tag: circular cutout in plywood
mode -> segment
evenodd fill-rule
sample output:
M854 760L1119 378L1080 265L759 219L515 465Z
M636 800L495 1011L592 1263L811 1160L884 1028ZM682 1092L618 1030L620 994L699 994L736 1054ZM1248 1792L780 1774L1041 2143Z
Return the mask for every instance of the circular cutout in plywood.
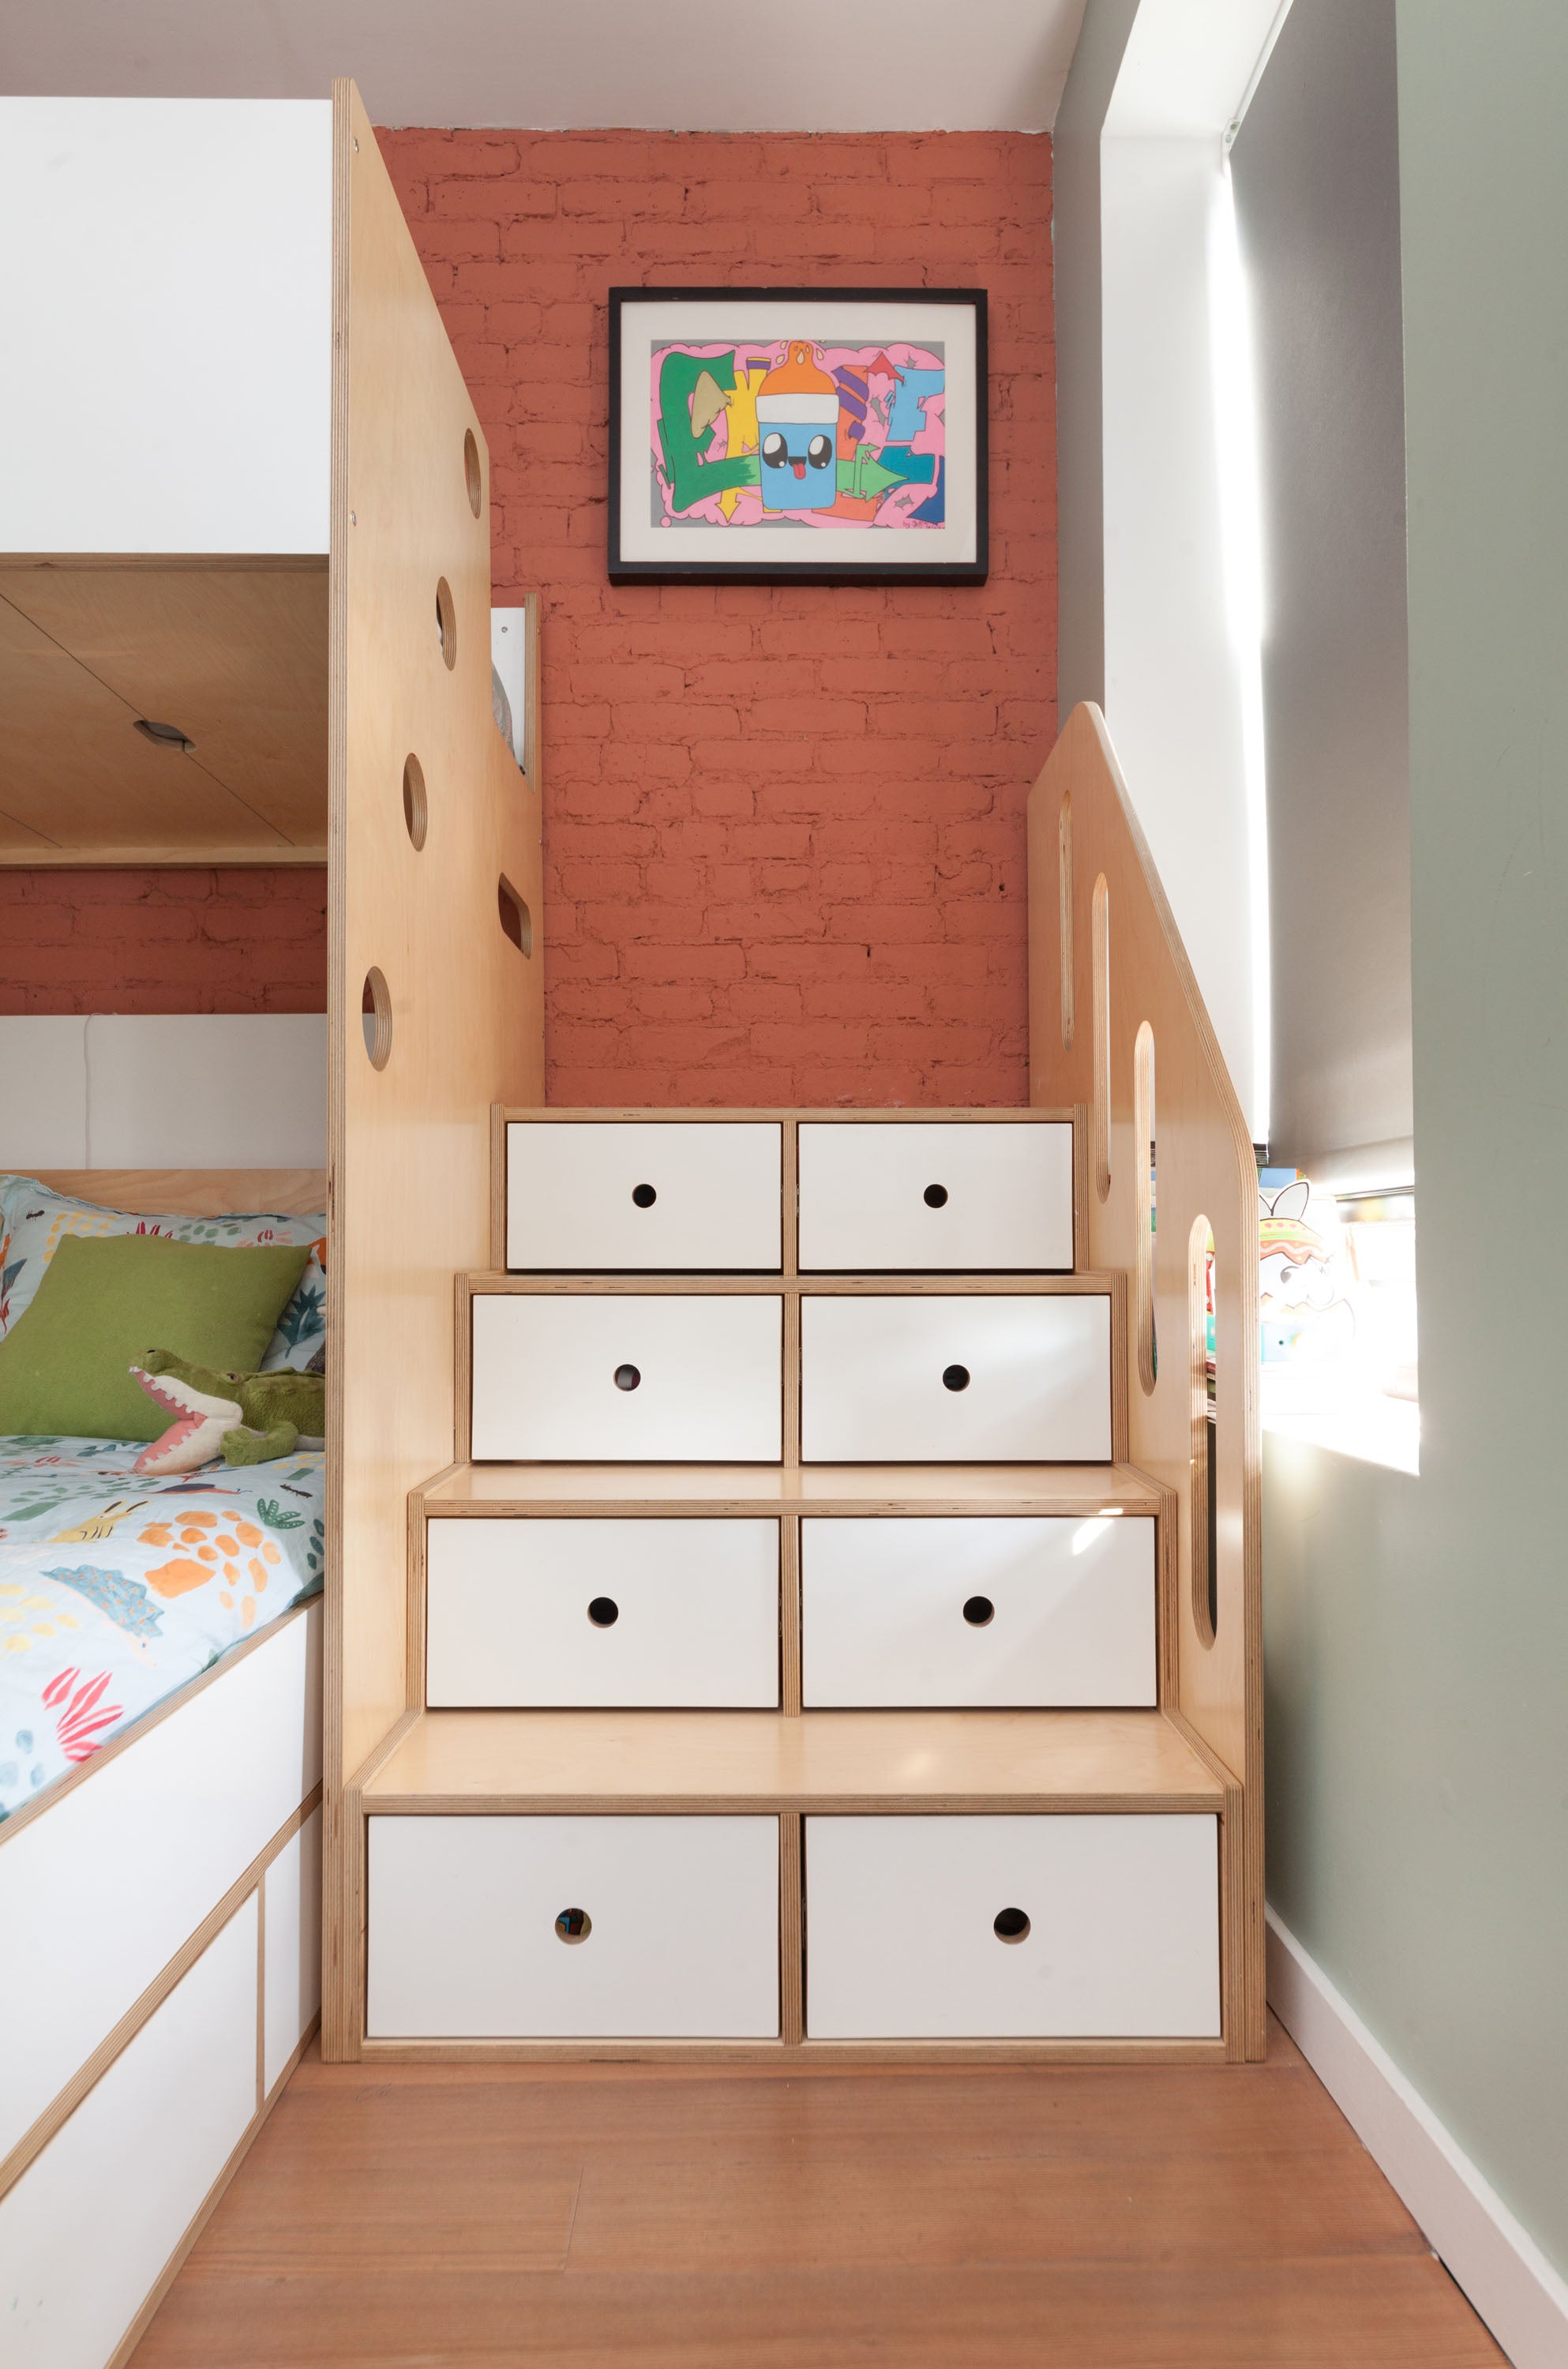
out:
M975 1595L966 1600L963 1607L963 1617L966 1622L976 1627L990 1625L994 1617L994 1605L992 1600L981 1595Z
M567 1944L579 1944L588 1939L592 1929L591 1918L586 1911L579 1907L567 1907L559 1912L555 1920L555 1929L558 1938Z
M944 1388L952 1392L961 1392L969 1387L971 1377L969 1369L961 1364L954 1363L944 1368L942 1379Z
M415 851L423 850L428 830L428 798L422 768L417 756L410 752L406 760L403 774L403 812L408 837Z
M393 1013L389 989L380 967L372 967L366 974L362 989L361 1013L365 1048L373 1069L383 1070L390 1058L393 1040Z
M527 957L532 956L533 943L532 919L529 906L503 874L498 881L498 903L500 923L506 936Z
M481 514L483 493L482 471L476 441L472 429L464 432L464 476L468 501L474 517L477 520Z
M449 670L456 667L457 643L455 611L452 596L447 579L443 577L439 579L436 593L436 610L439 643L445 664Z
M614 1625L619 1616L619 1608L614 1599L601 1596L591 1600L588 1607L588 1617L591 1624L601 1629Z
M1026 1913L1015 1906L1008 1906L1000 1911L993 1921L993 1930L999 1940L1010 1944L1019 1944L1027 1938L1031 1928L1031 1921Z

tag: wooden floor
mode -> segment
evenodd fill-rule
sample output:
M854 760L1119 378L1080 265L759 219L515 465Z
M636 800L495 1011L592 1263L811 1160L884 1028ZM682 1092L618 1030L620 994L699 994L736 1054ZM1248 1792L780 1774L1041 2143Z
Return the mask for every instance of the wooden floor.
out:
M437 2364L627 2364L627 2369L958 2369L995 2362L1064 2369L1478 2369L1503 2357L1288 2039L1273 2025L1266 2066L1215 2070L1018 2068L733 2073L657 2067L328 2067L304 2061L134 2353L134 2369L439 2369Z

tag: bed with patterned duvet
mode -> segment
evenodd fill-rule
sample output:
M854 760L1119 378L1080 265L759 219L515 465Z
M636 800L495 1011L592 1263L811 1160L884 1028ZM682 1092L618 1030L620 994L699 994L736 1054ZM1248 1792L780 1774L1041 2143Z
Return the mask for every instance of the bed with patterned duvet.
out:
M324 1456L309 1452L244 1469L211 1464L189 1475L155 1482L132 1469L144 1441L0 1436L0 1820L11 1815L243 1641L321 1588L324 1554Z

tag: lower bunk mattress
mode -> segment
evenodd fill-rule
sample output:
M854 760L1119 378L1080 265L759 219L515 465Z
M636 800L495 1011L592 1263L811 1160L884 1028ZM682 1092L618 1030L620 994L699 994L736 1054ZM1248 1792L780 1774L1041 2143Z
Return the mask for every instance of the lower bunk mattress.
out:
M206 1467L192 1474L155 1481L132 1469L145 1443L70 1437L0 1437L0 1820L15 1812L243 1640L321 1587L325 1540L325 1457L310 1452L248 1468Z

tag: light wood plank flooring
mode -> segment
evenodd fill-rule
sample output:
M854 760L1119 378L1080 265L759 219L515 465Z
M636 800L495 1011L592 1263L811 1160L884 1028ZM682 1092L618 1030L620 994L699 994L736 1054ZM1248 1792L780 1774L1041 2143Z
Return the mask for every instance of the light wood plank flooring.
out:
M133 2357L140 2369L424 2369L564 2363L578 2369L956 2369L991 2361L1077 2369L1494 2369L1502 2355L1289 2040L1272 2023L1266 2066L1219 2070L1012 2068L798 2072L607 2066L329 2067L308 2056L210 2222Z

